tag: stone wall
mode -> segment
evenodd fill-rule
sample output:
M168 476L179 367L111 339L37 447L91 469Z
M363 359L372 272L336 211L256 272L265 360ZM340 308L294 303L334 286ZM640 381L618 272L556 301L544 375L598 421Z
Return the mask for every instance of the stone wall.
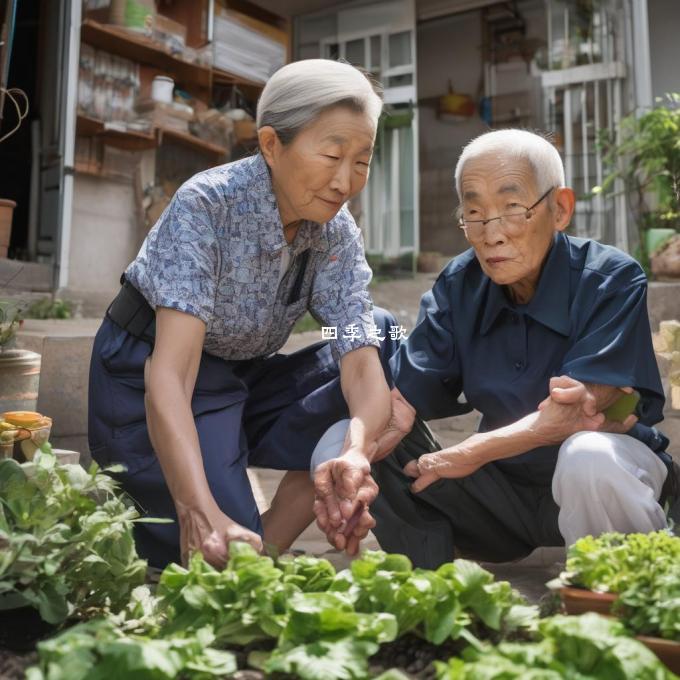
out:
M654 335L654 344L666 399L664 414L665 420L658 426L671 440L670 452L680 464L680 320L661 321L659 328L659 332Z

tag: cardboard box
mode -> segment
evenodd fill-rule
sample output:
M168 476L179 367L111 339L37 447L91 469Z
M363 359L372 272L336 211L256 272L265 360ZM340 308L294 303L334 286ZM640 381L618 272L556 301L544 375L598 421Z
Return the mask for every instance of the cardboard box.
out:
M238 142L251 141L257 137L257 130L255 121L249 120L240 120L238 121L234 121L234 136Z
M189 132L189 121L193 119L194 113L190 107L181 105L164 103L149 99L139 101L136 108L140 115L149 121L152 127L168 128L182 132Z

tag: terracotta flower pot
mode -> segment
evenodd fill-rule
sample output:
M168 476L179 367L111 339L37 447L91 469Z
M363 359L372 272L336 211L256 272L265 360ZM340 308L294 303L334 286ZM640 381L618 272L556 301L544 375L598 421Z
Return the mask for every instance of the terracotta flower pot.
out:
M14 201L6 199L0 199L0 257L6 257L10 241L12 227L13 211L16 206Z
M618 596L611 593L599 593L581 588L567 587L561 587L559 592L564 608L569 615L577 615L589 612L594 612L606 616L612 616L612 606ZM636 638L651 650L673 673L680 674L680 642L673 641L655 637L643 636L636 636Z
M562 587L559 591L564 608L569 615L577 615L589 612L595 612L602 615L611 616L611 609L614 602L617 598L617 595L610 593L599 593L585 589L569 587Z
M680 642L653 637L643 636L636 636L638 640L644 644L675 674L680 674Z

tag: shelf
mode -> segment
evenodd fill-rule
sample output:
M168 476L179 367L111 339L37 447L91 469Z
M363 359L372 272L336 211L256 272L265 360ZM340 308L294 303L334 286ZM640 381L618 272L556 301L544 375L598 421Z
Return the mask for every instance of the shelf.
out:
M264 87L264 83L248 79L234 74L219 68L212 68L214 81L229 84L235 84L241 87L247 87L252 88L258 91L258 94Z
M614 79L623 79L627 77L627 67L625 63L619 62L605 62L571 67L563 69L547 71L542 71L540 75L541 79L541 84L543 88L552 87L565 87L572 84L579 84L592 81Z
M201 139L189 133L167 128L154 128L154 132L146 133L131 130L123 131L109 128L101 121L82 114L77 114L76 135L86 137L95 137L105 144L122 149L136 151L152 149L162 144L164 138L211 155L219 159L224 158L228 155L227 149L216 144Z
M236 75L222 69L190 63L163 50L158 44L142 35L135 34L120 27L86 19L81 26L81 40L94 47L137 62L155 67L173 76L178 83L203 89L210 89L214 81L221 84L238 85L247 96L258 97L265 84Z
M83 175L100 179L105 179L109 181L118 182L128 184L132 178L109 172L105 172L102 168L96 169L89 165L76 161L74 165L74 171L76 174Z
M189 133L183 132L169 128L157 128L158 143L162 144L165 137L179 144L202 151L206 152L218 158L223 158L227 156L227 149L215 144L199 138Z
M92 166L87 164L76 161L74 164L74 171L79 174L89 175L94 177L101 178L104 176L100 169L98 170Z
M80 136L89 137L96 137L101 140L107 145L126 150L135 151L139 151L151 149L157 147L157 141L156 136L152 133L146 133L130 130L123 131L107 127L103 121L78 113L76 125L76 134Z
M248 99L257 100L261 94L264 84L241 77L218 68L213 68L213 80L214 84L231 85L236 85Z
M172 55L164 50L155 42L144 36L133 33L117 26L100 23L90 19L86 19L81 26L81 39L86 43L97 49L103 50L139 63L151 65L168 73L179 83L204 89L211 89L212 71L210 67L191 63Z

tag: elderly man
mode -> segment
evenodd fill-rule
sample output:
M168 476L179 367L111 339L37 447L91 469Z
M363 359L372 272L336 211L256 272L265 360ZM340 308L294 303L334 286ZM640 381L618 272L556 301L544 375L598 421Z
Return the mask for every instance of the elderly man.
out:
M455 169L456 187L461 203L460 224L472 248L451 261L422 300L418 324L390 361L394 380L392 430L385 434L373 461L379 460L410 430L416 413L425 421L477 410L483 415L478 433L456 446L440 450L420 425L387 457L372 467L379 494L369 479L336 480L332 460L320 464L317 474L317 520L336 546L344 546L348 511L329 516L327 499L331 494L361 497L377 522L374 531L383 549L408 554L418 566L432 567L461 554L499 562L519 558L539 546L569 545L581 536L609 531L653 531L667 525L659 500L668 472L667 439L651 426L662 420L663 392L653 350L646 306L646 276L636 261L613 247L565 235L574 210L574 191L566 187L561 156L547 140L526 130L507 130L485 133L466 146ZM606 420L603 411L634 388L641 396L637 411L620 422Z

